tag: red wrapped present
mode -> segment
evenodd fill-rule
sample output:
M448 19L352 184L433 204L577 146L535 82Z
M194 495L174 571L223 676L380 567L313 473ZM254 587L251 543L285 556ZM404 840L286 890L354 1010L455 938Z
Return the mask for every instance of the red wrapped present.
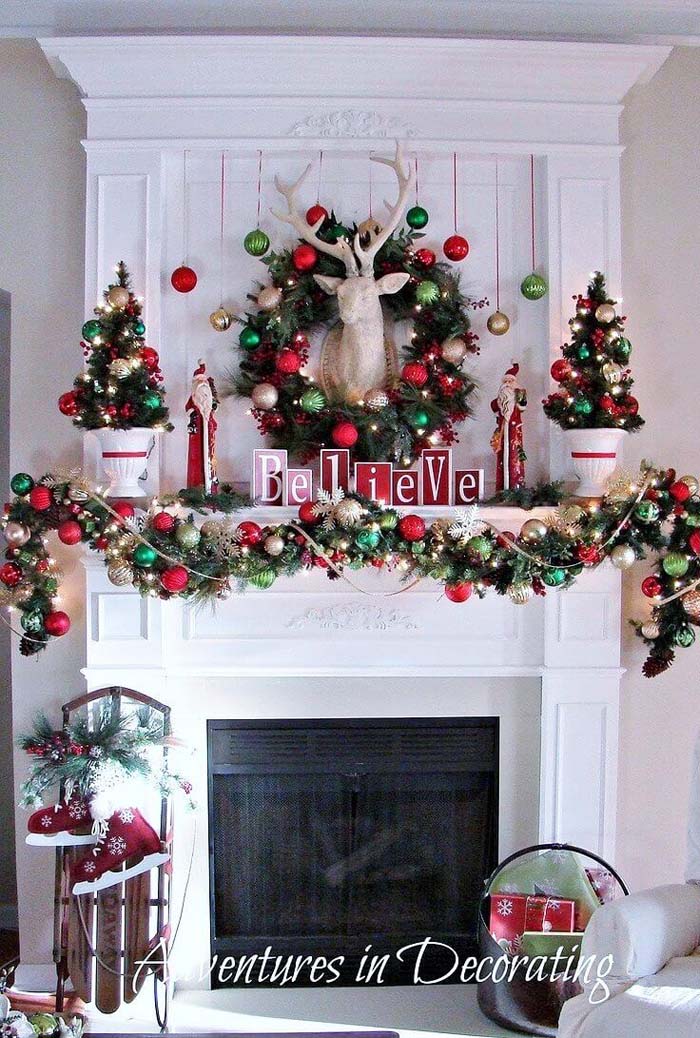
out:
M618 895L618 886L617 882L611 873L606 868L586 868L586 874L601 904L605 904L615 899Z
M574 927L576 905L574 900L546 896L503 893L491 894L489 929L495 940L510 953L517 950L524 931L551 932L571 932Z

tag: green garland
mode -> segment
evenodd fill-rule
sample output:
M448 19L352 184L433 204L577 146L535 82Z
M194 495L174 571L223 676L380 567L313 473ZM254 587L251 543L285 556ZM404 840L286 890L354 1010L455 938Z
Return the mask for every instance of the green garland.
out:
M458 439L454 428L472 414L471 398L477 385L452 352L454 363L442 355L442 344L457 339L467 355L478 352L477 337L470 329L467 308L484 306L487 301L471 302L461 295L458 279L447 264L436 262L430 250L414 248L419 234L406 229L389 238L375 258L376 276L402 271L411 277L401 292L383 297L385 306L396 321L409 320L414 330L410 341L401 351L403 364L418 365L418 379L402 377L382 398L357 404L331 404L313 380L299 371L280 371L280 354L294 366L303 366L309 357L308 333L337 319L337 304L314 282L314 274L344 277L346 271L340 261L319 251L312 271L300 272L295 268L293 249L270 253L264 260L273 285L281 292L281 301L273 310L247 314L240 340L242 358L237 372L229 375L229 389L248 398L262 384L278 399L265 410L253 405L252 412L260 431L275 448L284 448L305 463L318 454L320 448L333 446L333 430L341 423L351 423L357 431L357 441L351 450L355 460L388 460L407 465L427 446L434 443L452 444ZM332 213L318 232L329 241L341 234L352 237L357 229L342 228Z
M623 476L612 481L600 505L566 504L550 515L546 524L533 518L509 536L484 526L470 510L426 525L419 516L405 516L354 495L319 501L312 513L302 505L303 519L261 527L250 519L236 526L227 518L210 516L198 528L184 510L231 512L252 504L226 487L218 498L190 490L164 499L179 506L177 517L160 507L148 513L143 528L132 519L133 509L119 501L113 507L93 493L88 483L74 476L43 476L38 509L35 481L21 473L12 478L13 487L22 489L7 508L4 524L8 560L0 570L0 602L17 611L24 634L19 647L26 656L40 651L54 634L66 633L68 618L54 608L59 580L45 537L67 521L80 524L83 542L104 555L109 577L115 584L134 586L142 593L168 600L176 595L192 600L212 600L229 596L233 584L268 589L279 576L292 576L304 569L322 567L331 579L366 566L395 569L405 578L429 577L441 583L453 601L463 601L473 592L480 598L490 589L521 604L552 587L569 587L585 567L597 567L607 556L622 570L651 550L657 555L654 572L641 583L653 609L650 619L635 626L651 650L643 671L650 677L670 667L676 648L692 645L700 618L700 547L700 496L696 478L645 466L638 477Z

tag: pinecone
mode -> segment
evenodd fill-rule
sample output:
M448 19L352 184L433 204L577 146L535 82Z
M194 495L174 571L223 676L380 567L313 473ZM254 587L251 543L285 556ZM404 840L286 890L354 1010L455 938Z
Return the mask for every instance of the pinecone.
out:
M642 669L645 677L652 678L660 674L669 669L674 660L675 656L674 650L666 649L649 656L645 662Z
M28 657L36 654L44 647L42 642L27 639L23 637L20 641L19 648L21 655Z

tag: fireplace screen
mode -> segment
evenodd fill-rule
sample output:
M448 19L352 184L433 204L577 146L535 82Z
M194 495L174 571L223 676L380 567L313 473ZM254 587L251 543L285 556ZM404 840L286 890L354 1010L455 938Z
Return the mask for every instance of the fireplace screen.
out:
M274 956L343 956L342 981L351 984L368 945L373 955L390 955L381 978L384 984L410 982L416 957L405 952L403 964L395 952L427 937L453 947L460 957L474 952L477 914L483 881L497 861L497 796L498 718L464 719L268 722L211 721L209 727L212 952L220 957L262 954L269 945ZM439 960L450 954L434 951L430 967L439 974ZM235 979L222 980L212 973L212 984L235 983ZM253 970L242 983L255 983ZM296 982L309 983L308 970Z

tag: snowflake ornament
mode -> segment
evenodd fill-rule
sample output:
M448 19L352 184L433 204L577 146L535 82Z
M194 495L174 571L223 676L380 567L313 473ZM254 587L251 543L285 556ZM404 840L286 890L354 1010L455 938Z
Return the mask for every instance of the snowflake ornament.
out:
M448 535L453 539L461 543L465 543L472 537L482 533L487 529L487 525L478 518L478 506L474 504L465 509L458 510L455 518L448 528Z
M228 522L221 523L211 531L208 537L209 541L213 548L215 558L219 561L222 561L239 556L241 552L241 535L229 520Z
M126 840L120 836L112 836L107 843L107 851L114 857L120 857L125 854L127 847Z
M324 530L331 530L335 528L336 516L335 514L337 506L344 500L345 496L344 490L340 487L331 492L319 488L317 495L317 501L312 507L313 514L324 519L320 527Z

